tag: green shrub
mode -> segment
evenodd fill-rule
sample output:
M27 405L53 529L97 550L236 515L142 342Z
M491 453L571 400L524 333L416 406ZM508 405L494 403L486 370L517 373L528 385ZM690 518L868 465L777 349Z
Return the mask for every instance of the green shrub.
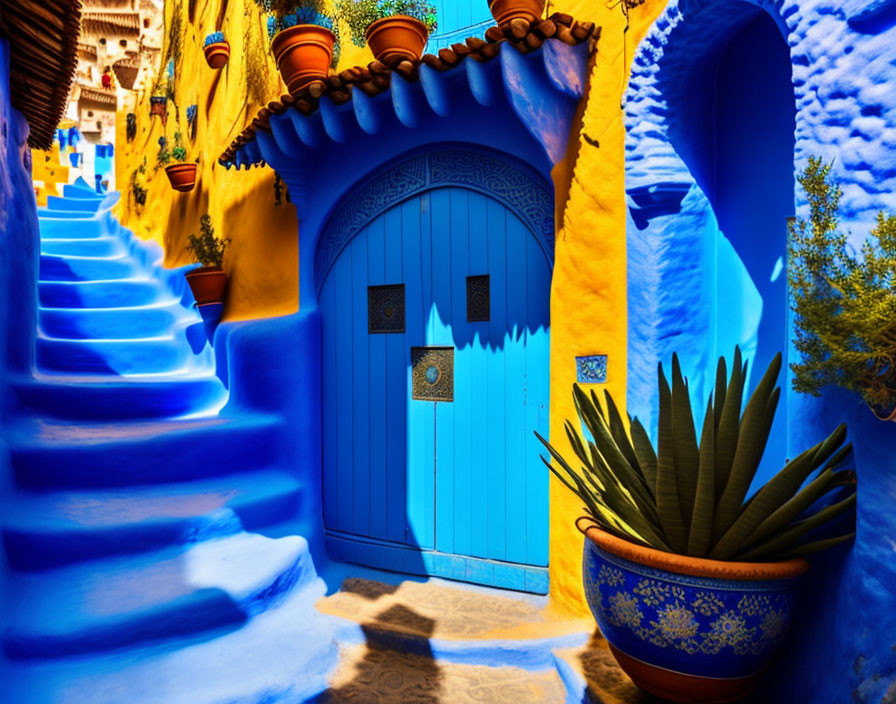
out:
M572 422L565 423L568 439L583 468L576 472L556 449L539 436L560 469L543 460L558 479L584 502L585 509L602 529L620 538L667 552L718 560L771 561L800 556L847 540L855 534L816 539L815 530L855 506L856 496L852 473L836 469L851 451L842 425L825 440L795 457L748 500L748 492L764 452L780 394L775 385L783 362L778 354L742 411L747 369L737 348L729 380L724 357L719 360L715 390L707 404L699 445L687 385L674 355L671 388L660 364L658 439L656 451L640 421L630 418L628 431L609 392L604 412L594 392L588 395L576 384L573 391L577 413L592 439L583 439Z
M366 46L366 30L373 22L386 17L397 15L406 15L419 20L425 24L429 33L433 33L438 27L436 8L427 2L420 0L336 0L335 4L337 17L345 22L349 29L353 43L360 47Z
M795 318L795 346L802 360L791 365L794 375L793 385L797 391L818 395L826 386L838 386L859 393L867 404L877 411L888 414L896 405L896 230L896 216L880 212L869 239L863 245L859 260L849 254L846 233L839 228L839 210L842 191L830 174L831 166L811 157L799 181L809 201L810 215L808 220L796 219L790 222L789 281Z
M189 235L189 243L186 250L194 256L194 260L206 267L222 267L225 250L231 241L229 238L221 239L216 237L210 216L205 215L200 218L200 235Z

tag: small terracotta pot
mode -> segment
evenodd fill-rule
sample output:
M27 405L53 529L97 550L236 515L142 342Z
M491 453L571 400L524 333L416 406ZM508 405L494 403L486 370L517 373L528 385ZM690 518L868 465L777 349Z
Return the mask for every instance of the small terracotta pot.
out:
M414 18L404 15L395 15L378 20L369 25L366 31L366 39L376 59L388 65L395 65L405 60L417 63L421 58L428 39L428 31L424 23Z
M497 24L500 25L515 19L523 19L530 23L536 22L541 19L544 11L545 0L490 0L489 4L489 8Z
M599 627L620 666L641 689L667 700L684 704L725 704L743 699L756 687L764 670L773 657L789 629L798 578L808 570L808 563L801 559L772 563L726 562L682 556L636 545L601 531L591 519L581 518L576 525L586 535L583 562L585 596Z
M896 422L896 407L890 408L874 407L869 405L869 408L878 420L886 422Z
M200 267L186 274L186 278L198 306L223 304L228 281L227 275L221 267Z
M324 80L327 76L332 60L335 42L335 35L331 30L315 25L303 24L288 28L278 33L274 38L271 45L280 73L290 93L295 93L312 84Z
M207 45L203 49L207 63L213 69L221 69L228 63L230 54L230 44L225 40L224 42L218 42Z
M194 163L180 163L167 166L165 170L173 189L182 192L188 192L193 190L196 182L197 165Z
M165 97L154 96L150 98L150 115L156 115L165 118L167 115L167 98Z

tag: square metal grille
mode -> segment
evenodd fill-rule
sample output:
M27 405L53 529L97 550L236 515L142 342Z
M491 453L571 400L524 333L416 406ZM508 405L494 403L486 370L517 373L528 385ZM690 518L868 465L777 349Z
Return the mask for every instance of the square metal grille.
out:
M368 330L370 334L391 333L405 333L405 288L403 284L395 285L373 286L368 287Z
M467 318L468 322L486 322L490 320L490 275L478 275L476 276L468 276L466 280L467 292Z
M454 360L454 347L411 347L412 367L412 381L413 399L418 400L440 402L454 402L454 380L453 376Z

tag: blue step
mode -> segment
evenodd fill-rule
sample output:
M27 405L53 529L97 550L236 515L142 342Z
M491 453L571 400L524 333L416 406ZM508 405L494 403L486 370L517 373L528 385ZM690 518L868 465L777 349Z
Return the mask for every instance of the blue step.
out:
M73 184L65 184L63 187L63 197L84 198L95 198L101 201L102 197L97 194L94 188L92 188L82 180Z
M114 558L37 573L13 573L9 581L8 598L10 618L2 640L5 653L11 659L57 658L104 651L160 639L194 634L226 626L237 627L255 615L277 604L291 589L306 587L317 580L305 538L294 536L274 540L255 534L244 533L196 544L185 549L170 549L136 557Z
M193 355L191 349L184 341L169 335L161 338L152 338L117 340L71 340L41 337L36 340L36 358L38 368L45 371L58 372L126 374L151 374L174 371L183 367Z
M39 328L47 337L75 339L114 339L148 337L156 337L168 334L177 322L184 314L178 303L138 307L88 309L80 308L39 308Z
M36 374L32 377L14 378L11 385L22 403L36 410L57 418L77 419L116 420L143 418L147 419L192 414L222 403L226 397L226 391L218 378L210 373L200 375L193 374L121 377L112 375L83 376Z
M99 219L95 219L74 221L66 219L45 219L40 220L40 233L42 239L95 239L108 236L105 222Z
M262 415L218 416L196 419L125 422L121 419L131 408L123 404L108 422L70 422L48 419L20 421L9 426L7 440L14 475L19 486L35 489L106 488L183 482L212 477L221 477L278 465L284 461L281 437L284 429L282 420L273 416Z
M87 221L95 218L96 214L92 212L86 212L82 210L70 209L66 210L43 208L37 208L38 217L41 222L59 220L83 220Z
M121 255L117 257L98 257L68 256L41 254L39 276L40 281L80 281L113 280L132 278L140 274L140 269L132 258Z
M53 239L41 238L41 255L73 256L78 257L113 257L123 253L123 249L118 239L113 237L99 237L95 238L61 238Z
M47 199L47 209L50 211L81 211L90 214L96 213L103 198L86 198L60 197L50 195Z
M160 284L154 280L146 278L105 281L64 282L39 282L39 301L41 306L49 308L116 308L146 305L162 301L171 296L164 293Z
M124 554L135 554L156 550L179 543L186 536L209 538L233 534L242 530L252 531L290 520L299 512L302 497L301 484L286 472L268 470L253 473L183 483L88 491L41 493L19 491L12 498L2 526L3 540L9 562L13 569L27 571L44 570L79 561Z

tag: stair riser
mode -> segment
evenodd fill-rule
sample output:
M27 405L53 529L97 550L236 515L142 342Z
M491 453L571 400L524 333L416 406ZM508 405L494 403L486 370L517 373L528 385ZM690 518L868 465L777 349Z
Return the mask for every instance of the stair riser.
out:
M42 239L41 244L41 254L46 255L85 257L109 257L116 256L122 253L123 249L117 240L113 238L81 239L72 239L63 238L54 240Z
M112 308L148 305L162 301L163 294L161 287L153 282L113 281L96 283L65 283L45 282L39 283L39 298L41 306L51 308Z
M149 309L122 310L102 309L86 311L77 309L45 310L39 311L40 328L44 334L51 337L73 339L114 339L164 336L170 332L177 321L175 314L171 310L147 308Z
M142 387L129 386L105 387L100 386L32 384L15 388L17 395L25 405L55 418L81 420L108 420L153 419L181 416L204 409L223 400L224 391L218 379L193 383L173 382L168 384L160 383L149 383Z
M226 592L213 588L205 588L157 608L135 613L129 617L98 620L87 629L71 633L25 633L10 629L3 636L3 649L7 657L15 660L38 659L52 659L108 651L137 644L200 633L229 626L237 627L253 616L274 605L290 592L311 584L317 577L309 554L305 552L288 568L279 574L270 584L237 602Z
M95 213L98 209L102 199L84 198L69 198L54 196L48 196L47 201L47 209L53 211L82 211L89 214Z
M67 258L55 255L42 255L40 259L39 281L50 282L62 281L66 282L127 279L138 275L140 271L136 264L131 259L99 259Z
M63 220L57 220L41 219L40 224L40 230L41 238L54 239L76 239L91 240L107 236L104 223L99 219L74 222Z
M184 366L192 354L188 347L181 341L143 341L79 342L38 339L36 349L37 367L43 371L109 374L140 374L172 372Z
M149 521L138 525L114 526L91 529L76 529L43 533L23 532L8 528L3 530L3 540L10 566L17 571L39 571L92 559L149 552L182 543L186 540L207 539L235 534L241 530L253 531L292 520L301 510L302 491L297 488L292 491L244 504L231 506L233 513L226 516L210 516Z
M96 193L94 190L85 188L81 186L70 184L65 184L63 187L63 195L65 198L78 199L85 199L89 200L94 199L98 201L103 200L103 197Z
M191 480L232 474L259 469L276 464L280 458L279 436L283 429L276 425L262 425L254 428L208 428L192 433L179 432L135 442L110 442L93 445L25 447L12 446L10 450L15 477L19 485L28 488L49 489L119 487L148 484L186 482Z

